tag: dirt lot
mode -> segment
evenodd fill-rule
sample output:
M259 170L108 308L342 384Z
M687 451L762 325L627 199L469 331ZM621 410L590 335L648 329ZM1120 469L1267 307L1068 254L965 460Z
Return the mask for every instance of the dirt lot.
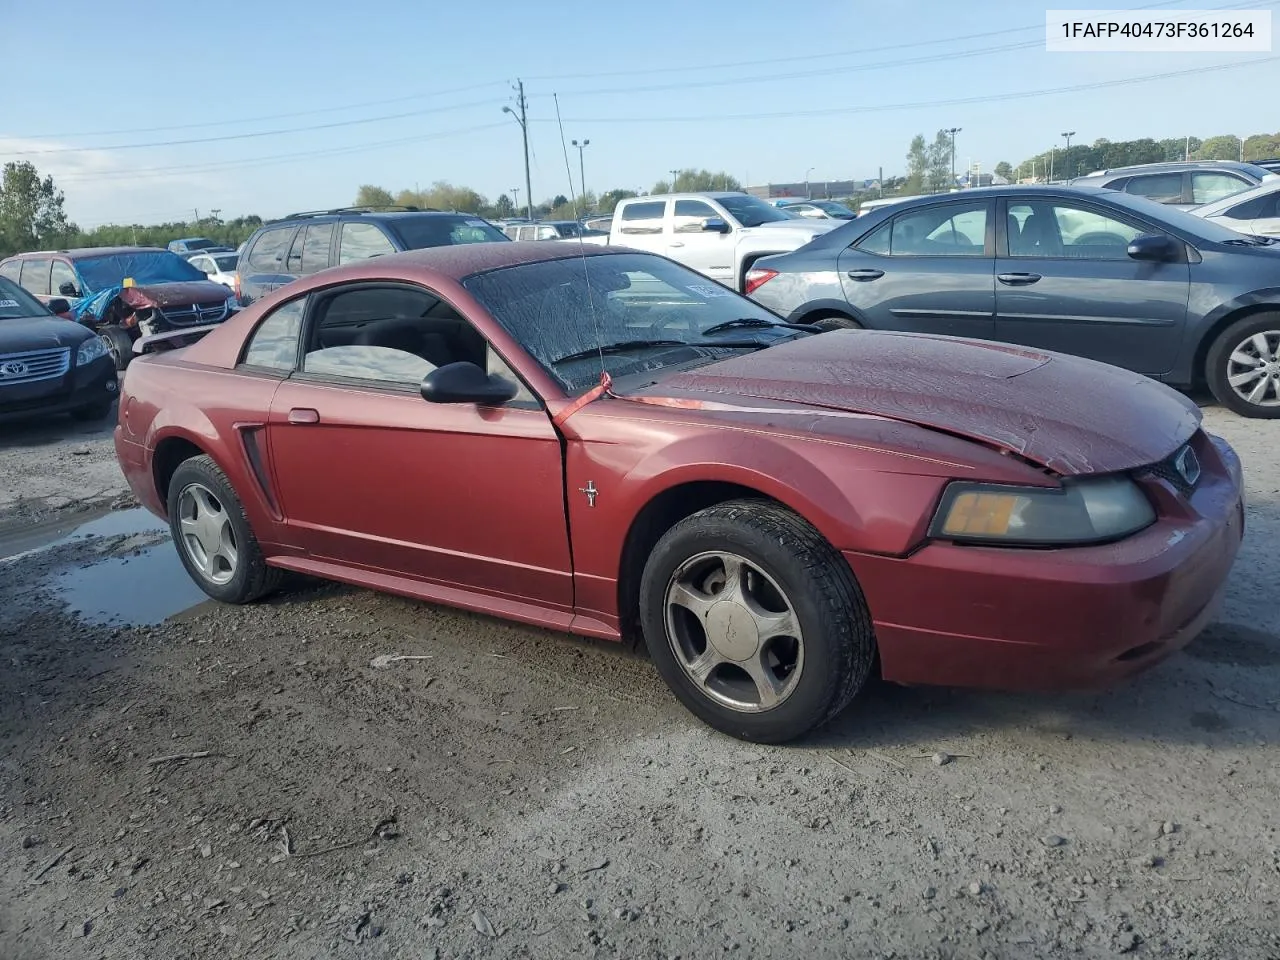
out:
M0 958L409 957L979 957L1140 956L1255 959L1280 955L1280 422L1248 422L1208 409L1209 426L1235 443L1246 464L1250 500L1247 539L1220 622L1187 651L1136 682L1102 694L1042 697L874 686L832 727L798 747L756 748L710 733L675 705L644 658L615 648L343 587L303 582L263 605L235 609L199 603L159 525L132 506L114 465L109 430L64 423L0 433L0 556L34 550L0 563ZM373 666L384 653L427 657Z

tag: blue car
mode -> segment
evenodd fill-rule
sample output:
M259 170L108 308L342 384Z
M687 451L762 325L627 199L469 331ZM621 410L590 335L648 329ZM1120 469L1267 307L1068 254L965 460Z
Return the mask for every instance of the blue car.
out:
M1221 403L1245 417L1280 418L1280 241L1245 235L1153 200L1099 188L1008 186L905 199L841 226L793 252L757 260L744 285L749 296L790 322L916 332L999 341L1080 356L1131 369L1179 388L1207 386Z

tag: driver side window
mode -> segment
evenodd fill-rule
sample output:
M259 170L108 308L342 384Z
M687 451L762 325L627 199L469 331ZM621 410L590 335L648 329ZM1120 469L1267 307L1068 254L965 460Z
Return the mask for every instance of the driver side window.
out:
M1129 242L1145 232L1139 228L1105 215L1087 207L1067 202L1036 201L1009 204L1007 222L1010 257L1047 257L1067 259L1126 260Z
M425 376L440 366L465 361L517 383L520 389L513 403L535 400L532 395L478 331L448 303L425 289L404 285L372 285L360 284L331 292L316 301L305 337L301 371L304 375L362 381L369 385L416 392Z

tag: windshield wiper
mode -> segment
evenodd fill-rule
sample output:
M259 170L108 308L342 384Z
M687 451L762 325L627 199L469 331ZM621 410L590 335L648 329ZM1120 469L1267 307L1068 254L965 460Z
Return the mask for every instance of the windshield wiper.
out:
M555 364L597 356L602 354L606 355L653 347L678 346L690 346L686 341L671 339L638 339L612 343L586 349L553 359L550 363Z
M800 330L808 332L818 332L819 328L811 324L798 324L767 320L763 318L739 318L714 325L701 332L707 335L734 328L741 328L774 327Z

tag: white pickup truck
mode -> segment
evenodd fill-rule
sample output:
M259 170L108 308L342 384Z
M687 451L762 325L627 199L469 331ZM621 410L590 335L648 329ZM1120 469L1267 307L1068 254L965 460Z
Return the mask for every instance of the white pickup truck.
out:
M567 239L562 241L617 245L662 254L741 292L746 272L758 258L793 251L823 233L842 225L845 221L793 218L757 197L739 192L706 192L647 196L623 200L616 206L609 235Z

